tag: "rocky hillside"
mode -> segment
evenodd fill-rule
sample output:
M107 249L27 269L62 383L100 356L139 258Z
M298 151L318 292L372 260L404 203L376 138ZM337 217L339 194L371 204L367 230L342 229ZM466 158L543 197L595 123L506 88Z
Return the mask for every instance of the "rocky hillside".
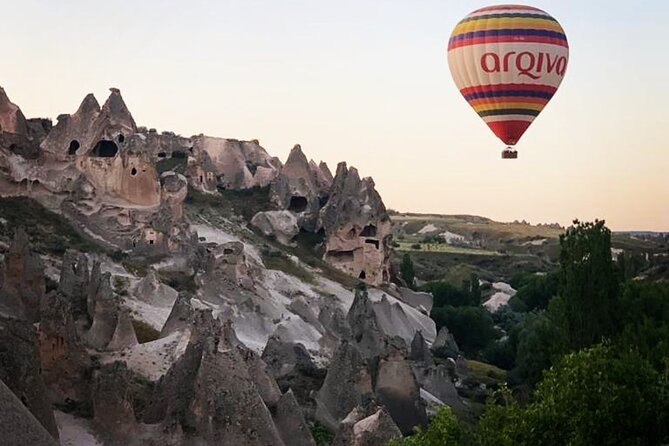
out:
M55 124L45 119L27 119L0 88L0 379L16 398L0 398L2 421L19 444L40 443L127 445L213 444L242 445L384 444L425 424L435 405L448 404L468 413L458 389L471 374L457 347L446 349L448 332L438 334L430 316L432 296L402 288L392 269L392 222L372 179L341 162L333 173L326 164L313 162L296 144L285 163L267 153L260 143L200 135L185 137L138 126L117 88L102 105L88 94L74 113L60 115ZM9 415L22 421L9 424Z

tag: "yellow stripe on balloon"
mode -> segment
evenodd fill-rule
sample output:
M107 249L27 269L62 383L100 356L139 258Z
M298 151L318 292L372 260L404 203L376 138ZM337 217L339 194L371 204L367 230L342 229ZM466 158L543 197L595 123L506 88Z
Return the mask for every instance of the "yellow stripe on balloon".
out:
M545 104L541 104L521 102L498 102L500 103L488 104L484 104L476 106L472 106L477 113L480 112L493 110L514 109L526 109L540 111L545 107Z
M489 19L484 19L477 21L465 22L457 25L452 34L453 35L483 30L512 29L536 29L549 30L564 33L563 28L557 23L551 20L535 18L493 18Z

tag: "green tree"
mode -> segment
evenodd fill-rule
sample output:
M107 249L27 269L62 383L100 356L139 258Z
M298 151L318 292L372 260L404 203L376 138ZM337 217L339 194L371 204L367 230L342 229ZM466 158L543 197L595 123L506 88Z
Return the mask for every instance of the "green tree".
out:
M530 276L518 290L514 297L522 301L527 311L546 309L551 298L557 295L559 279L556 273L551 272L546 274L537 274Z
M566 341L563 337L563 333L553 320L543 313L530 313L524 320L518 332L515 375L531 386L535 384L541 380L543 372L549 368L565 351Z
M560 238L560 293L565 303L565 312L564 319L571 349L576 350L595 344L603 338L615 334L617 326L616 321L618 312L619 276L613 263L611 253L611 233L603 221L581 223L577 220Z
M445 325L453 335L460 349L462 349L468 357L477 357L482 349L486 347L500 335L494 325L493 319L488 311L481 307L467 306L456 307L452 306L447 306L443 307L434 307L430 315L439 329Z
M405 253L402 259L400 266L400 273L402 278L409 288L415 288L415 274L413 262L409 254Z
M557 366L547 372L534 393L532 402L525 407L518 406L514 401L503 406L490 403L478 425L478 444L483 445L653 445L666 443L669 439L669 390L667 375L657 372L650 363L633 350L600 344L588 349L565 356Z
M458 446L470 443L469 435L467 431L458 421L448 406L442 406L434 417L430 421L429 426L425 429L418 428L414 435L391 442L389 446Z

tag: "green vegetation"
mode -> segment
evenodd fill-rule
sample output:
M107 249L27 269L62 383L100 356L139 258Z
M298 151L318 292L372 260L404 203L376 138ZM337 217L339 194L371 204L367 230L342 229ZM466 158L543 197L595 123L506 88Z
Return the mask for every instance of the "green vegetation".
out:
M523 308L523 313L516 312L511 306L505 306L493 315L494 321L507 335L502 338L480 335L488 330L482 316L473 313L470 306L444 306L432 311L437 324L445 323L468 354L475 354L510 371L506 377L514 392L504 386L489 400L481 418L472 426L461 425L452 415L439 414L425 431L397 444L414 445L566 445L655 445L669 443L669 283L628 280L634 274L625 274L627 257L620 257L616 263L611 260L611 233L600 220L593 223L575 222L560 239L560 261L558 271L542 275L518 275L511 281L518 289L516 303ZM490 377L500 378L488 364L467 361L478 380ZM467 296L457 289L449 289L447 296L452 304L457 291Z
M269 186L238 190L233 190L221 189L217 192L209 194L205 193L189 188L188 194L186 200L187 205L193 207L197 211L212 208L223 216L230 217L236 215L241 215L246 221L250 221L253 216L258 212L266 210L270 208L269 197Z
M402 259L400 266L400 274L402 279L406 284L410 288L415 288L415 274L414 270L413 263L409 254L405 253Z
M156 163L156 168L159 174L169 171L173 171L179 173L184 174L187 166L187 158L183 157L184 158L174 157L166 158L161 160Z
M495 328L493 319L489 312L485 309L481 307L467 306L456 307L452 306L434 307L430 315L437 325L437 330L445 325L453 335L460 349L465 353L467 357L480 357L480 352L500 335Z
M392 441L389 446L441 446L467 444L470 440L470 434L458 421L449 407L443 406L432 419L427 429L417 429L415 435L398 440Z
M294 276L307 283L314 283L314 275L306 269L297 263L282 252L277 250L273 250L269 251L265 251L262 253L264 265L269 269L278 270Z
M30 238L33 250L41 254L63 255L66 249L75 249L83 252L104 253L106 249L94 242L84 237L70 224L66 218L47 209L32 199L21 197L0 197L0 236L12 238L16 228L23 227Z
M317 446L329 446L334 438L334 434L330 431L323 425L317 421L313 421L309 426L312 436L313 436Z

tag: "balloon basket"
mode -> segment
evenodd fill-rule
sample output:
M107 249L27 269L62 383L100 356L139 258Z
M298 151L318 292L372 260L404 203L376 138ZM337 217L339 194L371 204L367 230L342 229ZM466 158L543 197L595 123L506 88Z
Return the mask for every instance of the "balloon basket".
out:
M518 154L516 150L511 149L511 147L508 147L508 148L502 151L502 159L516 159L518 158Z

